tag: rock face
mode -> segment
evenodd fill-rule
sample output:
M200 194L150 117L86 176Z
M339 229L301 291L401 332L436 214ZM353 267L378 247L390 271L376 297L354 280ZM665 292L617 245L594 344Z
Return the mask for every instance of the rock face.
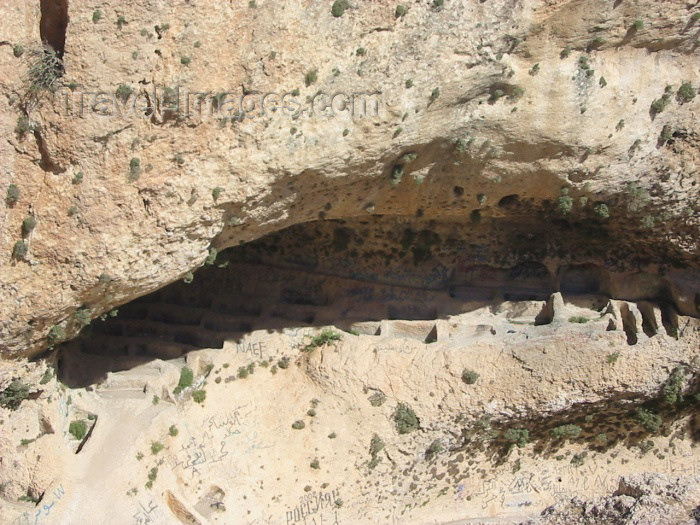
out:
M219 250L310 220L403 218L408 225L417 218L463 224L464 229L483 218L491 231L505 230L523 246L513 255L510 241L495 235L487 249L498 255L497 268L533 260L552 268L560 258L614 269L622 266L660 276L664 297L683 314L698 315L698 101L680 88L685 82L697 87L697 22L687 2L462 1L435 6L427 2L405 4L408 12L398 17L393 2L357 2L337 17L326 2L236 2L216 7L190 1L167 6L143 1L95 7L87 1L29 3L12 0L3 4L2 34L13 36L0 47L2 134L2 192L20 190L5 208L0 249L2 254L0 343L5 357L34 354L79 330L82 317L93 317L178 279L203 263L211 246ZM54 47L64 64L55 95L32 91L30 69L42 40ZM337 98L334 117L315 94L357 94L352 119ZM260 111L263 95L272 93L294 97L294 110ZM185 89L202 97L215 117L185 114ZM536 236L547 230L557 239L595 239L593 250L578 245L572 252ZM380 111L362 113L362 101L376 92ZM635 299L647 293L636 284L618 297ZM22 223L30 215L37 223L24 231ZM247 94L243 109L233 101Z
M43 523L229 523L255 525L533 523L691 523L698 518L696 473L700 393L700 183L699 10L688 1L508 0L277 2L113 2L5 0L0 12L0 101L2 227L0 243L0 516L14 524L30 523L41 508Z

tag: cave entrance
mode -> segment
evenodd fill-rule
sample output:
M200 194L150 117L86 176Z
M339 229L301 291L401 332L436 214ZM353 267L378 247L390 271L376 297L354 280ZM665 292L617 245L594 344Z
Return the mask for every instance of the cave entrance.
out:
M572 267L569 261L546 265L534 258L542 246L567 238L548 225L518 221L532 239L526 250L516 250L522 231L495 223L470 224L414 218L373 216L359 219L317 221L300 224L216 254L216 258L196 272L192 279L176 282L121 307L116 317L94 322L78 338L66 344L64 349L101 358L104 365L87 373L79 368L87 360L73 357L69 366L64 367L64 381L68 384L97 383L106 371L122 370L151 359L176 359L195 349L241 345L247 349L246 337L253 332L278 333L331 326L353 333L416 339L429 343L497 333L487 314L494 312L512 324L540 326L548 297L560 290L571 305L584 296L597 298L598 310L607 303L609 296L601 295L600 284L609 282L608 271L591 265ZM462 317L474 311L488 312L476 320Z

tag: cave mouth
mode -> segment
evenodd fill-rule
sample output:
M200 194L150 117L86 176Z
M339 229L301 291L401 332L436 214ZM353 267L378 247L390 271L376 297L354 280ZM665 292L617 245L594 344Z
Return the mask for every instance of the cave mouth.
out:
M41 14L40 25L40 35L42 42L51 47L55 51L59 58L63 58L65 50L66 32L69 20L68 11L68 0L40 0L40 7Z
M657 271L625 267L630 257L606 265L604 255L610 256L609 246L619 247L625 243L611 231L592 239L588 232L557 231L557 226L520 217L488 219L478 223L393 216L369 216L344 220L325 220L303 223L221 252L212 251L209 262L193 275L120 307L117 316L95 321L75 339L63 345L62 359L77 351L59 370L65 384L83 386L99 382L106 372L127 369L150 359L175 359L200 348L223 348L226 343L241 344L251 332L263 330L269 333L334 326L341 330L369 335L407 337L430 343L445 337L445 328L438 323L481 309L503 313L517 324L541 325L553 322L551 295L560 291L567 303L586 306L593 318L602 318L611 299L641 302L640 327L643 320L647 336L654 335L648 327L676 334L678 313L687 307L678 283L658 270L658 261L648 263ZM632 313L622 319L630 345L637 342L637 330ZM74 369L87 353L96 364L89 371ZM677 281L698 283L696 270L685 270ZM469 328L472 334L494 330L487 325L479 324ZM655 309L659 312L659 321L649 320Z

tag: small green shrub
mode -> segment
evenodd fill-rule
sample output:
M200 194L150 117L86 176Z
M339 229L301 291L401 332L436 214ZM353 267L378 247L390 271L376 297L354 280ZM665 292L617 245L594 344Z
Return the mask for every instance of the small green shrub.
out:
M405 82L405 87L410 89L411 88L413 87L414 83L412 79L407 79Z
M35 228L37 224L37 221L35 217L30 215L23 220L22 227L22 233L26 236L30 234Z
M659 114L663 112L666 108L670 102L671 98L668 93L664 93L661 98L654 100L651 105L651 110L654 115Z
M563 59L568 58L566 57L570 56L571 51L571 47L569 46L565 46L560 53L560 58Z
M20 190L18 186L14 184L9 184L6 195L6 203L11 206L17 203L20 197Z
M41 378L39 382L40 385L43 385L49 383L54 376L53 371L53 370L50 366L48 367L47 367Z
M90 324L91 320L91 316L90 309L86 307L82 307L77 309L74 315L73 321L79 330Z
M588 318L583 316L573 316L569 318L569 322L573 323L584 324L590 321L589 320Z
M634 31L638 31L644 28L644 23L642 20L638 19L636 20L635 20L632 26L632 28Z
M292 428L296 430L300 430L305 428L305 424L304 421L300 420L297 420L291 424Z
M175 388L174 391L175 394L179 394L181 392L186 388L192 386L194 375L192 369L187 366L185 366L181 369L178 384Z
M56 344L65 340L67 336L66 331L64 327L60 325L54 325L49 331L47 338L49 345L52 346Z
M372 457L376 457L378 453L385 448L385 444L383 440L376 434L374 434L370 442L369 452Z
M194 390L192 393L192 399L197 403L201 404L205 401L206 397L206 392L207 391L199 389L201 390Z
M117 18L117 22L116 22L118 29L122 29L124 25L128 24L127 20L126 19L123 15L119 15Z
M87 433L87 423L83 420L73 420L69 425L69 433L77 440L82 441Z
M599 80L599 85L602 89L603 88L606 86L607 86L607 82L605 78L601 76Z
M408 405L404 403L399 403L395 410L393 417L398 434L406 434L416 430L419 428L420 424L419 420L414 410Z
M288 368L290 363L290 359L288 357L284 356L278 361L277 366L281 369L286 369Z
M606 358L608 364L615 364L618 360L620 356L620 352L616 352L609 354Z
M366 55L366 51L365 48L361 47L356 50L356 55L359 56L364 56Z
M392 169L390 178L391 184L395 186L399 184L402 179L404 174L404 170L403 165L395 165Z
M437 100L439 98L440 94L440 89L436 87L437 88L434 88L430 95L429 100L430 104L431 104Z
M148 476L148 481L146 484L146 488L151 489L153 485L157 478L158 471L158 467L154 467L150 469Z
M318 459L314 459L310 464L310 467L317 470L320 469L320 463Z
M334 432L333 432L328 435L329 440L330 439L335 439L337 436L338 435Z
M151 445L150 449L152 454L156 455L162 451L165 447L164 446L161 442L155 441L157 442L152 442Z
M64 70L62 61L54 49L47 45L40 49L33 51L28 73L30 84L29 93L37 96L40 92L45 91L52 93L58 89L59 85L59 80L63 75Z
M120 84L117 88L115 92L115 96L121 100L124 101L128 100L131 95L133 94L134 90L129 86L125 84Z
M96 9L93 11L92 18L93 23L98 23L102 18L102 12L98 9Z
M603 203L599 204L594 207L594 213L601 219L605 219L609 218L610 214L609 213L609 209L607 205Z
M368 399L370 403L370 405L374 407L378 407L384 404L386 400L386 395L381 392L374 392Z
M444 0L433 0L433 8L438 9L442 8L444 4Z
M342 16L349 7L349 3L348 0L337 0L332 4L331 11L332 15L337 18Z
M523 448L528 444L529 440L529 430L520 428L522 429L508 429L504 434L504 438L509 442L518 446L518 448Z
M662 418L657 414L649 410L645 409L641 407L638 407L635 412L635 420L645 428L648 432L652 433L656 433L660 429L662 422Z
M688 82L683 82L677 92L677 97L683 102L687 103L693 100L697 94L697 90Z
M540 69L540 67L539 63L537 63L529 70L529 74L532 76L536 76Z
M84 178L84 173L81 171L80 171L76 173L73 178L72 181L73 184L81 184Z
M14 244L13 248L12 257L17 260L24 260L28 253L28 247L24 240L19 240Z
M558 198L558 205L561 212L566 215L566 214L570 213L573 207L573 198L568 195L569 194L564 194Z
M215 201L219 198L224 190L222 187L218 187L217 185L212 191L212 196Z
M17 44L13 46L13 55L17 58L21 57L24 53L25 49L22 45Z
M130 162L130 180L137 180L141 173L141 160L138 158L132 158Z
M696 21L700 20L700 12L695 12L691 17L691 21L695 22Z
M584 462L586 457L587 457L587 452L584 451L573 456L570 463L574 466L577 467L581 466Z
M445 449L439 439L437 439L432 442L430 446L426 449L425 456L429 461L439 454Z
M310 86L316 82L318 78L318 73L317 69L313 69L313 70L308 71L305 76L305 84L307 87Z
M28 398L30 389L30 387L17 379L14 379L0 394L0 407L1 407L11 410L16 410L20 407L21 402Z
M395 11L395 18L399 18L404 16L407 14L408 10L404 5L397 5Z
M179 433L179 431L175 425L171 425L168 432L169 436L174 437L176 437Z
M555 439L561 439L559 438L570 439L575 439L581 434L582 430L579 426L571 424L567 424L565 425L557 426L550 431L551 436Z
M673 371L669 379L664 385L662 389L662 400L668 404L673 405L683 402L683 397L682 393L686 380L686 372L684 368L680 367Z
M316 348L321 347L329 343L342 340L342 334L341 334L330 329L326 329L319 334L313 337L311 341L305 346L304 351L309 352L313 351Z
M181 59L181 64L184 65L188 65L190 64L192 59L191 58L190 56L182 56Z
M474 371L465 369L466 370L463 370L461 378L464 383L470 385L475 384L479 377L478 373Z

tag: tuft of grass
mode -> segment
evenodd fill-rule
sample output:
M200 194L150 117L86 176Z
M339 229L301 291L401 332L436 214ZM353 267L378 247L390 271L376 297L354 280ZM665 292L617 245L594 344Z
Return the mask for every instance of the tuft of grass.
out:
M308 71L305 76L305 85L308 87L315 83L317 81L318 77L318 72L317 68L312 70Z
M403 403L399 403L394 412L393 417L397 432L400 434L407 434L418 429L420 425L419 419L413 409L407 404Z
M431 104L434 102L439 98L440 94L440 89L437 87L433 89L429 98L429 104Z
M35 96L44 91L54 93L59 87L59 80L63 75L64 71L63 62L54 49L47 45L42 48L31 52L32 57L29 68L28 76L30 81L29 94Z
M74 175L74 176L72 180L72 183L77 185L78 184L82 183L82 182L84 179L84 174L81 170Z
M588 318L583 316L573 316L569 318L569 322L573 323L584 324L590 321L589 320Z
M326 329L319 334L313 337L311 341L304 347L304 351L310 352L317 348L321 347L329 343L342 340L342 334L341 334L330 329Z
M73 420L69 425L69 433L77 440L82 441L87 433L87 423L83 420Z

